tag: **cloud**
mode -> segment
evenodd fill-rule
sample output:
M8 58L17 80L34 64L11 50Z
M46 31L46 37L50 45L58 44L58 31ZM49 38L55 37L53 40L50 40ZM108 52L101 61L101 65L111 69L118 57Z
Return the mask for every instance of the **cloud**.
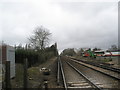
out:
M117 44L118 38L118 32L117 13L116 4L110 3L90 3L85 6L82 2L82 4L83 5L79 7L81 4L77 3L72 4L71 2L69 6L67 2L67 5L63 6L63 8L67 11L72 13L73 12L77 14L79 16L76 18L73 17L76 22L74 23L75 22L74 21L70 19L72 23L73 23L75 24L73 28L71 25L67 25L69 26L69 29L65 29L68 30L66 35L68 38L65 45L67 47L100 47L108 47L112 44ZM102 6L105 6L103 9ZM69 8L73 8L73 10L71 9ZM76 12L77 10L79 12ZM63 44L59 45L62 46L62 45ZM64 47L65 46L61 47L64 48ZM83 10L82 12L80 11ZM75 5L79 5L77 6ZM101 6L101 10L100 8ZM75 9L76 11L74 11ZM76 7L78 8L75 8Z
M24 44L28 42L27 37L32 34L34 29L38 26L42 25L47 28L49 29L52 34L52 39L51 43L56 42L58 43L58 49L61 50L68 48L93 47L97 47L108 48L111 44L115 44L117 43L118 35L118 18L117 13L118 15L117 8L117 2L67 2L61 1L63 2L58 2L51 0L49 3L47 0L43 1L36 1L38 0L28 2L27 0L25 1L21 1L17 0L19 1L7 2L3 2L1 7L1 11L2 15L1 14L2 24L1 22L2 29L1 27L2 33L2 39L7 43L12 45L20 43Z

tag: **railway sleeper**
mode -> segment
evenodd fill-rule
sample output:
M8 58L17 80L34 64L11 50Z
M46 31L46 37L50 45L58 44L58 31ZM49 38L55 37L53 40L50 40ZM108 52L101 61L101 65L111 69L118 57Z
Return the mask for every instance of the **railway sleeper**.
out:
M93 88L90 86L79 86L77 87L73 87L76 88ZM68 88L74 88L69 86L68 86Z
M88 86L90 84L86 83L67 83L69 87L70 86L74 87L79 86Z

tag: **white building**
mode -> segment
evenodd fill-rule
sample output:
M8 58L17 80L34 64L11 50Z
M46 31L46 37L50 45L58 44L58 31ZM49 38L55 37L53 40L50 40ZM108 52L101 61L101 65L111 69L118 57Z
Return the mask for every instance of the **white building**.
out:
M16 77L15 76L15 50L12 46L6 45L2 45L2 62L3 66L2 64L3 70L4 71L5 69L5 63L6 61L10 61L10 78ZM3 72L3 73L4 73L4 72Z

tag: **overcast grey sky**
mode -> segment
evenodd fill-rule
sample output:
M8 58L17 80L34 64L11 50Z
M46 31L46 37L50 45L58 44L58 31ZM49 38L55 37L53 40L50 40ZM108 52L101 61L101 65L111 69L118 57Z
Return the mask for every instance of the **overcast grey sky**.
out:
M66 48L72 48L91 47L108 48L113 44L117 44L118 42L118 4L117 0L89 0L89 3L88 0L69 0L71 1L65 0L14 0L1 0L0 3L0 29L1 27L0 34L0 40L2 40L8 44L11 45L22 43L23 44L27 43L27 37L32 34L33 30L38 26L43 26L48 29L49 29L52 34L52 36L50 44L57 42L58 46L58 48L60 51Z

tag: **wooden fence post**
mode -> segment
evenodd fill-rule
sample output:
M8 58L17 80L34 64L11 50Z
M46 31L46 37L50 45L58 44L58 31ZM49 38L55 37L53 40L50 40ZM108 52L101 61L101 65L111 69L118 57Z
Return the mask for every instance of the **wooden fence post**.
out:
M24 61L24 88L25 90L28 86L28 73L27 72L28 62L27 57Z
M10 61L6 61L6 65L5 70L6 68L5 72L6 70L5 75L5 88L8 89L9 88L10 89L11 88L10 75Z
M48 90L48 81L46 81L44 82L45 90Z

